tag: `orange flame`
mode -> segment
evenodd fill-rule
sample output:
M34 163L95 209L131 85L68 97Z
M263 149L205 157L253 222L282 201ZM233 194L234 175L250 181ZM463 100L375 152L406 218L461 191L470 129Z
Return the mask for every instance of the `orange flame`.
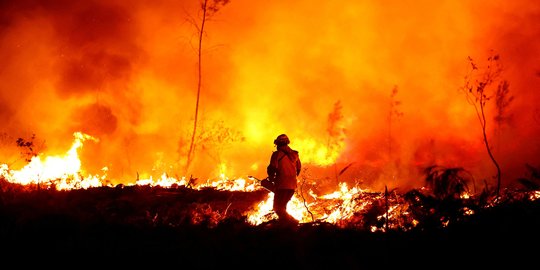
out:
M53 186L59 190L81 188L98 187L103 185L101 181L105 179L106 175L101 177L89 175L83 176L81 170L81 162L77 151L83 146L83 142L87 140L98 141L97 139L89 135L78 132L73 133L75 139L70 149L63 156L46 156L43 161L40 155L32 157L30 162L26 166L19 170L10 170L6 164L2 164L0 168L0 176L4 177L7 181L24 185L32 184L48 186Z
M195 1L159 1L155 6L142 1L119 3L104 0L88 1L64 1L61 9L55 4L42 4L34 7L25 1L8 0L2 3L1 20L0 58L6 62L0 73L0 135L18 136L30 130L54 147L69 139L73 130L77 130L74 143L65 155L44 157L41 153L20 170L13 170L6 164L0 164L0 176L14 183L69 189L96 187L120 183L130 185L209 187L228 190L256 190L256 182L232 175L264 174L276 134L287 133L291 138L291 146L300 153L304 168L314 171L320 188L328 175L337 178L331 186L294 195L289 211L301 221L322 220L338 223L381 197L358 187L349 188L359 178L365 187L375 190L386 185L419 187L422 182L418 172L420 168L436 164L464 167L480 178L490 178L493 168L486 157L474 109L457 90L469 68L468 56L480 59L493 47L504 61L504 79L508 81L513 100L503 115L496 115L496 106L487 107L490 140L501 165L507 183L521 176L524 164L539 164L540 148L530 146L540 135L540 120L537 61L532 60L540 51L537 25L540 1L518 0L421 2L415 6L401 1L232 1L214 14L220 19L208 21L202 51L203 69L200 120L196 134L191 134L198 81L194 64L199 60L193 50L197 28L185 23L186 19L197 21L200 7ZM251 216L252 223L264 222L270 210L271 193ZM186 154L191 136L196 140L193 160L187 161ZM401 207L389 207L385 219L405 209ZM98 139L79 156L84 141ZM189 174L208 180L193 184ZM12 155L9 149L1 147L0 155Z

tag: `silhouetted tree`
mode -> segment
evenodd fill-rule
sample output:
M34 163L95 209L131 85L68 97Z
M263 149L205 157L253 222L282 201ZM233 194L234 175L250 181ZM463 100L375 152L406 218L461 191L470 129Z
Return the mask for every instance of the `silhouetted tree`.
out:
M21 137L19 137L16 141L17 147L21 148L20 149L20 154L23 159L27 162L30 162L32 158L38 155L40 151L44 149L44 141L43 141L38 144L36 141L36 135L32 134L30 138L31 139L25 139Z
M492 152L487 134L487 127L486 108L487 104L495 94L490 91L490 86L496 82L502 71L499 61L499 55L490 55L487 61L488 63L482 73L478 74L481 71L471 57L467 57L472 67L469 73L465 78L465 82L462 89L466 95L467 101L474 106L477 115L482 129L483 140L488 154L497 170L497 185L496 192L497 198L499 197L501 182L501 170L499 165ZM508 86L507 82L502 81L498 89L503 89L503 93L502 96L507 96ZM506 108L508 103L503 102L501 105L501 109Z
M194 120L193 130L187 157L186 172L192 161L197 130L197 124L199 109L200 99L202 80L202 49L203 39L205 31L205 25L208 20L220 10L220 8L229 3L229 0L201 0L201 7L202 14L201 18L200 25L197 25L198 31L198 74L197 95L195 107Z
M202 145L202 150L206 152L216 162L221 165L223 165L222 155L226 147L231 145L232 143L244 141L245 139L240 132L226 125L223 120L217 120L209 125L202 124L201 133L200 131L197 137L197 141ZM221 173L225 173L222 170Z

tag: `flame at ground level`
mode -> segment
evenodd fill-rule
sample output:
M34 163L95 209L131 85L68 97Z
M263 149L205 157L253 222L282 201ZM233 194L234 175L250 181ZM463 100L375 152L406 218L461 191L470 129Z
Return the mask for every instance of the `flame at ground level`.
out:
M344 226L352 220L370 219L370 222L362 221L369 231L385 230L398 227L402 229L415 227L419 222L409 215L412 210L411 205L394 192L371 192L356 186L349 188L346 183L340 183L336 191L325 194L316 194L316 182L308 183L303 180L288 206L287 211L295 218L301 222L313 222L322 221ZM28 165L19 170L10 170L6 164L0 164L0 177L12 183L49 189L54 188L58 190L83 189L112 185L106 183L106 175L85 175L81 170L81 164L78 158L78 150L82 147L85 140L96 140L91 136L77 132L72 146L65 155L44 157L43 161L40 156L33 157ZM257 179L251 178L230 179L222 175L221 179L196 183L191 179L178 179L163 174L160 178L139 179L130 185L167 187L183 186L195 189L214 188L218 190L239 191L252 191L263 189ZM256 225L271 221L277 217L272 210L273 193L269 192L267 197L245 214L249 223ZM463 215L472 215L475 211L464 205L461 210ZM532 200L540 199L540 192L533 192L525 199ZM472 200L471 195L467 193L461 193L460 200ZM443 217L440 221L442 226L447 226L450 220Z
M206 25L201 51L202 80L198 81L197 33L201 11L198 1L60 1L28 1L4 0L0 9L0 58L4 62L0 74L0 162L18 168L17 158L20 150L12 145L16 138L33 134L50 151L63 151L74 130L99 138L100 143L88 144L80 154L87 174L102 175L105 166L109 181L123 184L145 179L190 178L191 173L201 179L262 173L272 148L272 141L279 133L287 133L305 163L326 166L336 175L347 165L354 164L345 173L357 173L350 179L376 182L381 187L386 183L408 184L413 181L416 167L435 164L473 168L482 180L494 175L494 168L486 155L476 112L460 90L471 67L467 57L473 58L479 71L484 71L486 58L492 50L498 55L504 70L489 89L489 97L501 82L508 82L507 100L491 99L486 108L488 138L508 182L522 175L525 162L537 166L540 149L536 143L540 133L538 56L540 51L538 17L540 2L531 0L427 1L282 1L231 0L216 11ZM200 88L200 115L194 117L199 84ZM189 163L187 157L192 145L195 150ZM198 132L193 134L195 118Z
M93 187L112 186L107 180L107 175L84 175L79 158L78 151L82 147L85 140L97 140L86 134L76 132L74 141L70 149L64 155L54 156L48 156L42 159L39 155L32 158L28 164L19 170L10 170L7 164L0 164L0 176L9 182L24 185L35 185L45 189L53 188L59 190L84 189ZM333 223L337 222L342 218L348 218L351 214L358 210L356 205L350 203L351 199L355 193L362 192L356 188L348 190L346 184L342 184L340 190L329 195L317 196L310 190L309 197L310 202L306 202L306 198L299 197L298 193L294 196L287 209L294 217L303 222L311 220L325 220ZM252 191L262 188L257 180L240 178L232 180L224 176L217 180L195 183L184 178L178 179L163 174L160 178L139 179L133 183L127 185L143 185L164 187L181 186L188 186L195 189L200 189L211 187L219 190L240 191ZM258 204L252 212L248 214L250 223L257 225L275 218L272 208L273 193L269 193L268 198ZM345 200L345 204L338 205L334 203L320 203L327 198L341 200ZM305 209L313 209L309 212Z

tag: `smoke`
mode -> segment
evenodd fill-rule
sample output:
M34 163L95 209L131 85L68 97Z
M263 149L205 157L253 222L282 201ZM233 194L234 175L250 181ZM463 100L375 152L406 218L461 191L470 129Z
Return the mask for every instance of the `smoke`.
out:
M90 174L100 173L103 166L108 168L108 178L115 183L134 181L137 177L158 176L164 173L179 177L217 178L222 173L232 178L264 174L276 135L286 133L291 139L291 147L300 151L305 177L326 184L347 181L373 187L411 187L423 185L421 169L434 164L469 169L478 180L492 180L496 170L487 155L476 113L460 90L470 69L467 57L478 60L480 67L492 51L498 54L504 67L501 79L508 81L513 101L507 112L511 116L502 126L496 126L494 101L488 104L488 128L491 142L503 171L506 185L525 174L525 164L540 165L538 94L539 71L540 4L535 1L417 1L413 3L400 1L259 1L233 0L219 9L206 24L203 37L201 94L194 163L186 169L186 156L192 134L198 78L197 65L198 28L202 22L199 1L51 1L25 0L0 3L0 97L0 132L12 138L34 135L46 145L46 155L68 150L76 130L98 138L99 142L87 142L81 150L83 167ZM7 163L20 154L5 146L0 163Z

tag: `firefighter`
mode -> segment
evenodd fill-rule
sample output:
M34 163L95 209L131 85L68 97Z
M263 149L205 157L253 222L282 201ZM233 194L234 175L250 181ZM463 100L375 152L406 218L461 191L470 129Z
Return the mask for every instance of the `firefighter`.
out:
M300 173L301 169L301 163L298 151L294 150L289 147L290 141L286 134L281 134L273 141L276 149L272 154L267 169L268 179L274 183L275 188L274 192L273 207L274 212L277 214L279 221L283 221L289 223L298 223L298 221L288 213L286 209L289 202L294 194L297 187L297 177Z

